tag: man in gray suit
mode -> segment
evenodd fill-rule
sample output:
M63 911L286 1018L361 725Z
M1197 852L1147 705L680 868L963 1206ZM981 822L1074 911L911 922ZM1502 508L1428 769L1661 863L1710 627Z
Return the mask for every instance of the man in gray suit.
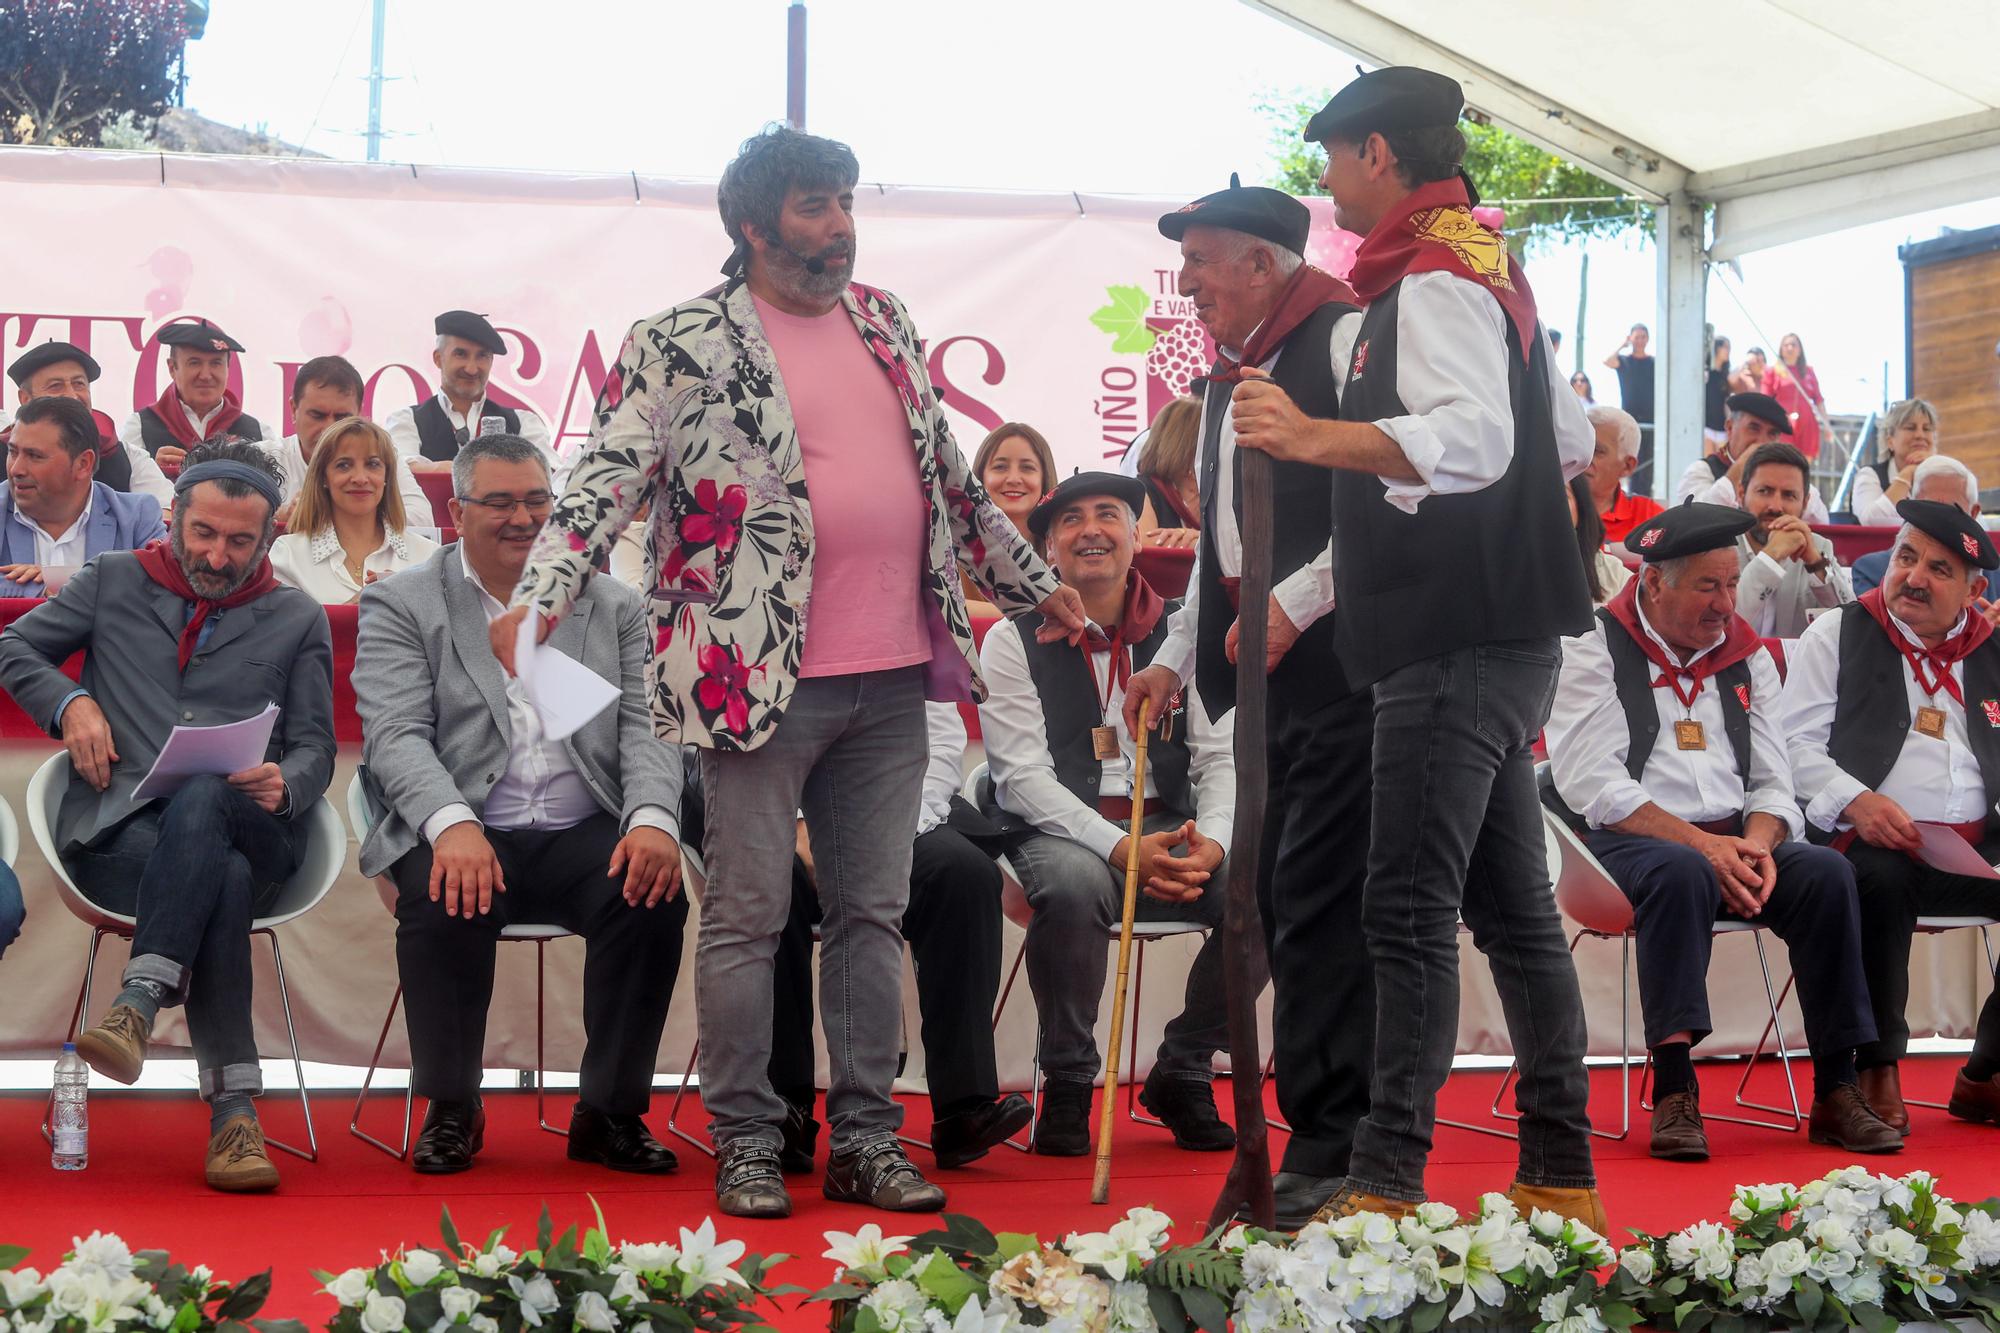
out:
M687 908L681 895L677 816L682 779L678 753L654 735L643 676L651 644L641 597L612 578L595 578L546 644L621 686L621 698L568 737L550 741L519 679L505 674L488 646L488 623L502 614L554 501L545 457L524 438L501 434L468 441L453 458L451 516L461 538L424 563L363 590L353 679L364 727L364 759L371 789L385 809L361 848L363 874L391 873L398 887L398 963L405 994L415 1090L431 1101L411 1162L420 1173L463 1171L481 1146L484 1120L478 1095L498 930L514 923L558 924L586 938L584 1015L586 1038L568 1157L635 1173L673 1170L677 1161L644 1126L657 1051L678 969Z
M1759 524L1736 542L1742 574L1737 589L1737 612L1763 637L1798 638L1809 622L1809 612L1854 601L1849 572L1836 561L1830 541L1813 532L1805 515L1811 490L1810 463L1794 445L1778 442L1758 446L1746 459L1739 488L1741 508L1756 516Z
M267 1190L278 1184L251 1101L263 1088L252 1022L251 921L272 903L304 853L308 812L323 794L334 764L331 640L325 615L311 597L276 583L267 558L278 500L278 481L260 450L234 441L206 443L189 452L178 480L170 542L101 555L72 578L62 594L15 621L0 637L0 686L66 746L74 769L56 820L56 839L75 883L94 903L138 919L122 990L102 1022L78 1037L78 1051L98 1072L128 1085L138 1077L159 1007L186 1002L202 1097L212 1105L207 1182L219 1190ZM263 763L226 777L195 777L167 799L136 800L135 791L175 726L233 723L269 704L281 707ZM78 650L86 654L80 687L60 666Z

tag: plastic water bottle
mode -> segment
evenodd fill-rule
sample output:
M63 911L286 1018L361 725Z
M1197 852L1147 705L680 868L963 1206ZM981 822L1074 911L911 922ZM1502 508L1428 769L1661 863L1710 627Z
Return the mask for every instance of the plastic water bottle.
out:
M51 1161L53 1168L60 1170L83 1170L88 1163L88 1121L87 1104L88 1066L77 1053L73 1043L65 1043L55 1069L52 1126L53 1147Z

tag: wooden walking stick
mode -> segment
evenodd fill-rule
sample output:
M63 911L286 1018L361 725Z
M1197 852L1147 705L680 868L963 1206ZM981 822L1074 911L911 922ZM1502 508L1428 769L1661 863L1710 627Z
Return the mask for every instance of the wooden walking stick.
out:
M1240 449L1242 566L1239 597L1234 746L1236 789L1226 894L1225 971L1236 1141L1235 1157L1210 1217L1211 1230L1238 1217L1268 1230L1275 1220L1256 1008L1266 969L1260 965L1264 945L1256 889L1268 792L1266 657L1273 560L1272 461L1262 450ZM1218 410L1230 410L1226 396Z
M1112 1021L1105 1070L1103 1102L1098 1132L1091 1200L1094 1204L1107 1204L1110 1185L1111 1157L1120 1050L1122 1043L1134 918L1138 891L1144 812L1149 700L1142 700L1139 710L1139 728L1136 736L1131 810Z

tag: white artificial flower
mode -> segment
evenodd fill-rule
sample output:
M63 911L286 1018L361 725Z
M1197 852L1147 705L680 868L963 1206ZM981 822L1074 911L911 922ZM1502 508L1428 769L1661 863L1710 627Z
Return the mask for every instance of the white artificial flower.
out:
M1959 1257L1967 1266L1984 1267L2000 1264L2000 1222L1987 1212L1975 1208L1967 1211L1962 1218L1962 1233L1957 1246ZM0 1273L0 1281L4 1281L5 1275Z
M508 1282L511 1290L520 1307L523 1319L530 1327L540 1328L544 1316L554 1313L561 1302L551 1280L544 1275L538 1275L525 1281L517 1275L509 1275Z
M636 1243L625 1241L620 1244L618 1254L621 1261L634 1271L649 1274L670 1272L680 1256L678 1248L668 1243Z
M102 1294L108 1296L109 1286L101 1271L78 1271L65 1264L51 1273L47 1281L50 1298L50 1308L65 1317L85 1317Z
M1398 1318L1415 1303L1418 1293L1417 1277L1408 1265L1393 1257L1361 1251L1350 1259L1347 1275L1354 1289L1347 1305L1353 1317L1360 1320Z
M880 1268L890 1255L906 1252L911 1236L885 1236L880 1226L871 1222L863 1225L853 1234L830 1229L823 1233L828 1246L822 1257L832 1260L842 1269Z
M1417 1205L1414 1217L1427 1231L1440 1231L1458 1224L1461 1215L1451 1205L1437 1201L1426 1201Z
M0 1270L0 1291L9 1305L17 1308L25 1305L40 1297L47 1290L38 1271L32 1267L9 1270Z
M1007 1298L990 1296L983 1304L979 1294L975 1293L967 1298L954 1319L946 1315L941 1310L929 1309L924 1313L925 1327L939 1333L1012 1333L1022 1327L1017 1314Z
M1268 1287L1256 1290L1240 1290L1235 1299L1232 1324L1237 1333L1275 1333L1311 1328L1293 1290L1281 1287ZM1335 1333L1350 1333L1353 1325L1345 1317L1317 1326Z
M1131 1281L1114 1282L1111 1294L1108 1333L1157 1333L1158 1324L1152 1312L1145 1284Z
M444 1271L444 1264L435 1253L426 1249L418 1249L404 1254L400 1261L403 1279L413 1287L420 1289L426 1287Z
M38 1319L30 1320L25 1313L17 1312L12 1316L15 1333L52 1333L57 1317L56 1311L50 1307L44 1307Z
M1446 1283L1464 1288L1459 1300L1449 1313L1449 1319L1465 1319L1480 1304L1498 1307L1505 1302L1506 1286L1499 1275L1521 1265L1526 1257L1525 1226L1516 1226L1517 1210L1500 1195L1488 1194L1482 1200L1482 1221L1474 1228L1458 1227L1437 1236L1439 1247L1451 1252L1459 1261L1440 1270ZM1492 1206L1497 1199L1504 1209Z
M145 1297L144 1308L144 1320L153 1329L164 1330L170 1327L177 1316L176 1308L167 1304L157 1293L150 1293Z
M360 1324L365 1333L401 1333L405 1325L406 1306L404 1300L370 1290L361 1307Z
M718 1243L712 1218L706 1218L696 1231L680 1228L680 1257L676 1265L683 1278L683 1295L689 1295L708 1286L734 1284L747 1287L748 1283L731 1266L746 1253L746 1244L738 1239Z
M1537 1274L1552 1279L1556 1276L1558 1267L1554 1253L1547 1247L1536 1242L1529 1242L1524 1245L1522 1265L1526 1273L1532 1276Z
M635 1302L644 1303L646 1296L645 1288L638 1275L628 1269L618 1274L609 1298L614 1305L628 1305Z
M1914 1270L1928 1261L1928 1250L1911 1232L1899 1227L1891 1227L1867 1237L1866 1252L1885 1263L1899 1268Z
M484 1314L475 1314L470 1318L469 1327L472 1333L497 1333L500 1327L498 1321L492 1316Z
M73 1237L73 1250L62 1266L79 1274L94 1272L102 1273L109 1281L118 1281L133 1276L135 1263L130 1249L118 1235L93 1231L88 1239Z
M440 1290L439 1296L444 1317L449 1324L470 1320L481 1302L482 1296L478 1291L460 1286L449 1286Z
M861 1308L870 1312L882 1333L917 1333L924 1328L924 1314L929 1300L914 1283L904 1279L892 1279L876 1285L860 1301Z
M1673 1234L1667 1240L1667 1259L1670 1266L1676 1269L1689 1271L1697 1280L1710 1281L1729 1277L1735 1265L1733 1236L1718 1224L1700 1223Z
M476 1276L487 1279L493 1279L499 1276L503 1265L498 1253L486 1252L472 1257L468 1266L470 1271Z
M373 1287L373 1272L358 1267L348 1269L323 1287L323 1291L334 1298L339 1306L346 1308L359 1308Z
M1571 1311L1568 1306L1572 1291L1552 1292L1539 1302L1538 1313L1545 1326L1546 1333L1606 1333L1607 1327L1599 1313L1586 1303L1580 1310Z
M1768 1276L1762 1254L1749 1254L1737 1259L1732 1276L1736 1289L1735 1301L1753 1311L1761 1312L1768 1311L1776 1302L1766 1290Z
M1173 1220L1165 1213L1149 1207L1139 1206L1129 1209L1124 1221L1136 1233L1149 1238L1157 1248L1163 1248L1168 1240Z
M1559 1214L1538 1207L1532 1209L1529 1218L1529 1227L1538 1235L1549 1240L1556 1240L1562 1236L1564 1227L1568 1219Z
M1334 1237L1363 1250L1379 1250L1398 1242L1399 1228L1396 1222L1384 1214L1373 1212L1360 1212L1336 1219L1329 1224Z
M1228 1229L1216 1242L1217 1247L1222 1253L1240 1255L1248 1249L1250 1244L1247 1235L1247 1225L1238 1223Z
M207 1264L197 1264L188 1274L189 1278L198 1285L205 1293L214 1283L214 1273Z
M586 1291L578 1296L574 1316L576 1327L592 1333L611 1333L619 1325L619 1316L603 1294L593 1291Z

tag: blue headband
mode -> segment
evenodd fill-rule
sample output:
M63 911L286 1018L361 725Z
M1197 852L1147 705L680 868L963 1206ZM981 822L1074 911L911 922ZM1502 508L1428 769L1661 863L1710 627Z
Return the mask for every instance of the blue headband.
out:
M280 506L281 500L278 482L267 472L247 463L226 459L217 459L200 462L180 472L174 487L176 496L184 495L192 486L209 481L234 480L249 486L265 498L274 512Z

